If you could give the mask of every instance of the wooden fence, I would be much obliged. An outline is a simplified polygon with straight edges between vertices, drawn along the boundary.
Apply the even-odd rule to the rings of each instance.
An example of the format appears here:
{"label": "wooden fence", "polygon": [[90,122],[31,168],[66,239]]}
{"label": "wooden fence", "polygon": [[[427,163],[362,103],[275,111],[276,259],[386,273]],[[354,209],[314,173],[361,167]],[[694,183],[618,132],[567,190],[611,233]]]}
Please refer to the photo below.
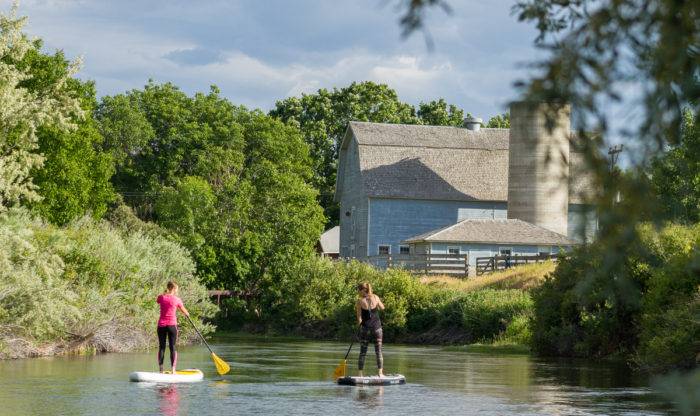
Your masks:
{"label": "wooden fence", "polygon": [[549,260],[556,260],[559,256],[556,254],[540,254],[527,256],[519,255],[511,255],[513,256],[502,255],[490,257],[479,257],[475,259],[476,267],[476,275],[480,275],[498,270],[502,270],[519,265],[542,262]]}
{"label": "wooden fence", "polygon": [[469,271],[468,255],[450,254],[403,254],[399,255],[381,255],[368,257],[368,263],[380,268],[399,268],[404,269],[413,273],[434,274],[455,274],[467,276]]}

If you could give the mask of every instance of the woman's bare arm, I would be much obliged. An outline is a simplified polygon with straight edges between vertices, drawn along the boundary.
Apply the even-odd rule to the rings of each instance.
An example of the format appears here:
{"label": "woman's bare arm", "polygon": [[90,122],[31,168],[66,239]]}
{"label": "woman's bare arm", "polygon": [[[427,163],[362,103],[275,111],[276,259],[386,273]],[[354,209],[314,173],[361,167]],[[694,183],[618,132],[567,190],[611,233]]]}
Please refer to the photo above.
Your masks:
{"label": "woman's bare arm", "polygon": [[380,298],[376,295],[375,296],[375,301],[377,302],[377,306],[380,310],[384,310],[385,308],[385,307]]}
{"label": "woman's bare arm", "polygon": [[360,324],[361,324],[362,321],[361,316],[361,306],[360,302],[362,302],[358,299],[356,303],[356,317],[358,326]]}
{"label": "woman's bare arm", "polygon": [[186,308],[185,309],[184,305],[178,305],[178,309],[180,309],[183,314],[187,316],[189,316],[190,315]]}

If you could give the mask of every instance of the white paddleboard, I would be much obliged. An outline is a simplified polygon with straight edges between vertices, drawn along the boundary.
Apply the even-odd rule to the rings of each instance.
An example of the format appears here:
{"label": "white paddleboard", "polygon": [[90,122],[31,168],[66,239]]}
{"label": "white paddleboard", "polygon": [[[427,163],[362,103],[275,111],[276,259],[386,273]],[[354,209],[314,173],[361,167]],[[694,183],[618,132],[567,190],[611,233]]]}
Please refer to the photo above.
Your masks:
{"label": "white paddleboard", "polygon": [[394,385],[406,384],[405,376],[398,374],[389,374],[382,377],[374,376],[364,376],[366,377],[350,376],[342,377],[337,379],[337,384],[342,385],[362,386],[364,385],[371,386]]}
{"label": "white paddleboard", "polygon": [[170,371],[162,373],[158,372],[152,372],[138,371],[131,373],[129,377],[130,381],[135,382],[171,383],[180,383],[197,382],[203,380],[203,373],[198,369],[186,369],[182,370],[178,370],[174,375]]}

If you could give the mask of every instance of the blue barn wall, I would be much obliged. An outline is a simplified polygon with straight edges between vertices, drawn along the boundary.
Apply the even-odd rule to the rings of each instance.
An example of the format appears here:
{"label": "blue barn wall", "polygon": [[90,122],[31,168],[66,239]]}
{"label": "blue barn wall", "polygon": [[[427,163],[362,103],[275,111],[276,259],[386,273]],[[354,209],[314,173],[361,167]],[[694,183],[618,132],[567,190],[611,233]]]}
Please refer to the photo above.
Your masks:
{"label": "blue barn wall", "polygon": [[548,252],[557,253],[560,251],[560,247],[529,245],[495,244],[480,244],[472,243],[466,244],[454,243],[430,243],[430,252],[436,254],[448,254],[448,247],[460,247],[460,254],[468,254],[470,268],[476,267],[476,257],[491,257],[498,254],[500,249],[507,247],[512,249],[512,255],[537,255],[540,251],[540,247],[544,248],[546,247]]}
{"label": "blue barn wall", "polygon": [[460,220],[468,218],[506,218],[507,206],[506,202],[420,200],[371,198],[369,202],[369,233],[368,255],[378,255],[378,244],[391,244],[391,253],[395,254],[399,253],[399,246],[402,241],[420,234],[454,224]]}
{"label": "blue barn wall", "polygon": [[339,220],[340,230],[339,241],[340,256],[363,258],[367,250],[367,228],[368,222],[367,218],[368,212],[367,206],[368,200],[364,192],[359,157],[358,147],[355,140],[347,142],[345,148],[341,149],[341,161],[338,169],[342,169],[342,178],[340,202],[340,216]]}

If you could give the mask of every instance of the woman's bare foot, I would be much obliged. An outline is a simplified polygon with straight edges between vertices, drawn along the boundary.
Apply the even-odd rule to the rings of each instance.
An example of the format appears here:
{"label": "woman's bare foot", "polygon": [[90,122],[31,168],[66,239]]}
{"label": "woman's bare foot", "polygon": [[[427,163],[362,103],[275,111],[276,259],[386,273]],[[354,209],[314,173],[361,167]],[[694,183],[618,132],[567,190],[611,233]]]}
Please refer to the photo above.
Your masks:
{"label": "woman's bare foot", "polygon": [[383,374],[383,369],[379,369],[378,372],[378,377],[382,378],[385,377],[384,372]]}

